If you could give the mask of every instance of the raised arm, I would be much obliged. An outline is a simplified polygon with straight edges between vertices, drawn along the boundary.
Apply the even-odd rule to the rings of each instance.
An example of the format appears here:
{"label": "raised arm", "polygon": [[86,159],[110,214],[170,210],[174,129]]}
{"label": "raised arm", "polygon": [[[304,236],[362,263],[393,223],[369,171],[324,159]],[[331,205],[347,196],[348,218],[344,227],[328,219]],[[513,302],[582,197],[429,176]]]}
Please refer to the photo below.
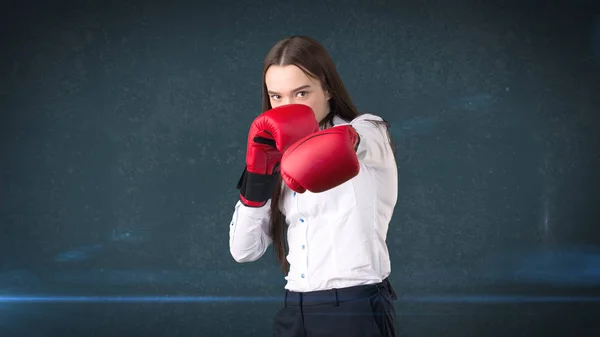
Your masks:
{"label": "raised arm", "polygon": [[387,140],[385,128],[380,124],[383,120],[379,117],[372,115],[362,115],[351,122],[323,130],[305,137],[292,145],[282,156],[281,173],[284,181],[294,191],[302,193],[308,190],[314,193],[322,192],[335,187],[357,176],[362,166],[367,167],[380,167],[385,165],[387,156],[392,156],[392,150]]}
{"label": "raised arm", "polygon": [[248,137],[246,157],[246,166],[238,183],[240,198],[236,205],[230,226],[230,253],[237,262],[250,262],[259,259],[265,252],[272,240],[269,234],[270,212],[271,197],[278,177],[282,153],[292,144],[306,135],[318,131],[319,127],[311,108],[305,105],[291,104],[266,111],[255,119],[250,127]]}

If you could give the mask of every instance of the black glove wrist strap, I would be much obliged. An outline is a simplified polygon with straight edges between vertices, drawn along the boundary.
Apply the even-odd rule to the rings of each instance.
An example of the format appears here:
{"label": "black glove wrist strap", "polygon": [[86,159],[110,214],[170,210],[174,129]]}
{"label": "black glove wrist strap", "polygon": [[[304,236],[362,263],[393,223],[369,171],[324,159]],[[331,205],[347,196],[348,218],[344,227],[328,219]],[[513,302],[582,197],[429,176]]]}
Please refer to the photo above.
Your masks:
{"label": "black glove wrist strap", "polygon": [[[237,189],[240,190],[240,195],[247,200],[258,202],[265,202],[271,198],[277,181],[278,173],[268,174],[259,174],[248,172],[246,167],[242,173],[237,185]],[[278,172],[277,168],[274,172]]]}

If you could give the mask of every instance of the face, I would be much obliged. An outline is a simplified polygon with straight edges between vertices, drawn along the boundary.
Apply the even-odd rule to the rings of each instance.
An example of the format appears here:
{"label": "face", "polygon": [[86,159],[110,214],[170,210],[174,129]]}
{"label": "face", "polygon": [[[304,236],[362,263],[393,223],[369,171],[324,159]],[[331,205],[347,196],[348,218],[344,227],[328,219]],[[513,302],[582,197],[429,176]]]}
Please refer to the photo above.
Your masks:
{"label": "face", "polygon": [[275,65],[269,67],[265,75],[265,82],[270,99],[271,107],[274,108],[284,105],[291,104],[302,104],[311,107],[315,114],[317,121],[320,122],[326,117],[329,112],[328,100],[330,99],[330,95],[323,89],[319,80],[308,76],[298,67],[294,65],[279,66]]}

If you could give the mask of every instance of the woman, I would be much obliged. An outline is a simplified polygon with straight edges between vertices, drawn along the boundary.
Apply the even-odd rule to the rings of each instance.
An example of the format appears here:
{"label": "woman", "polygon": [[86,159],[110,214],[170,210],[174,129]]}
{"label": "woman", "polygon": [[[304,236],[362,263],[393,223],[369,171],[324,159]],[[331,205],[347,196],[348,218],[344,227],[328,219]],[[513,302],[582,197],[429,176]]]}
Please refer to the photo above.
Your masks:
{"label": "woman", "polygon": [[[246,168],[238,185],[241,200],[236,204],[230,229],[230,251],[237,263],[259,260],[271,242],[287,279],[284,307],[277,313],[274,324],[275,336],[396,336],[394,300],[396,296],[387,279],[391,270],[386,241],[387,230],[397,199],[397,168],[387,122],[373,114],[359,114],[343,84],[332,60],[322,45],[309,37],[295,36],[277,42],[266,56],[263,73],[263,114],[254,121],[249,134]],[[348,129],[344,135],[318,144],[302,152],[296,149],[320,138],[307,139],[315,133]],[[348,146],[336,145],[348,138],[354,156],[338,166],[335,161],[346,155]],[[298,175],[293,169],[303,165],[310,168]],[[311,154],[325,156],[318,159],[310,158]],[[301,152],[304,157],[290,158]],[[286,256],[286,232],[289,250]],[[324,182],[332,186],[315,186]],[[314,180],[313,176],[328,178]],[[301,184],[314,186],[306,189]]]}

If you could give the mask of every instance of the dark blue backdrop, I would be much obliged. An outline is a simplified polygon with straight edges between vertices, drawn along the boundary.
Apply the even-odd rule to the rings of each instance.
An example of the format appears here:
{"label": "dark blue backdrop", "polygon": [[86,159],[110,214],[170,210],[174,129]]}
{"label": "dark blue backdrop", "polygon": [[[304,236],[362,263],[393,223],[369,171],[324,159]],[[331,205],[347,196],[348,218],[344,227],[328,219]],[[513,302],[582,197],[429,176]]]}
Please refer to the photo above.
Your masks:
{"label": "dark blue backdrop", "polygon": [[307,1],[293,5],[278,1],[246,2],[220,1],[205,5],[142,2],[63,2],[54,4],[14,3],[2,10],[0,162],[0,336],[269,336],[285,283],[270,249],[258,263],[236,264],[228,253],[228,224],[238,195],[235,187],[244,163],[245,139],[250,121],[260,112],[261,67],[266,51],[278,40],[292,34],[310,35],[326,45],[360,111],[377,113],[392,122],[392,133],[398,146],[399,198],[388,238],[393,270],[391,279],[402,300],[397,302],[399,326],[404,336],[600,336],[600,234],[597,172],[600,168],[596,117],[600,101],[600,12],[581,0],[567,5],[537,1],[521,5],[471,1],[453,5],[436,2]]}

